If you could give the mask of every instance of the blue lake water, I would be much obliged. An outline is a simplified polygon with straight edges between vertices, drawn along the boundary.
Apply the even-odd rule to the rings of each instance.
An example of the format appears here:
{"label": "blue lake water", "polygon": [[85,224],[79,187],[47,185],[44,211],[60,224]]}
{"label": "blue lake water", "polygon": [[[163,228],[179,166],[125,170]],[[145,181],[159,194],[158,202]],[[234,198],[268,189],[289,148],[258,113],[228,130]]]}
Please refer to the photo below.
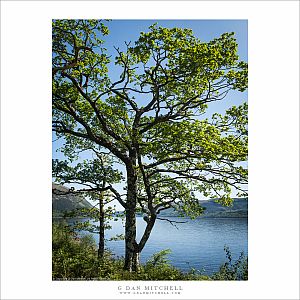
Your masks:
{"label": "blue lake water", "polygon": [[[141,261],[145,263],[153,254],[165,249],[171,249],[172,252],[168,256],[169,261],[176,267],[184,271],[188,271],[191,267],[203,272],[203,274],[211,274],[219,270],[220,265],[226,261],[224,249],[225,245],[229,247],[232,253],[233,260],[237,259],[242,251],[247,255],[248,253],[248,219],[244,218],[202,218],[194,220],[173,217],[169,220],[185,221],[187,223],[176,224],[177,228],[166,221],[161,220],[157,220],[150,237],[141,255]],[[124,255],[124,241],[107,241],[106,248],[110,249],[115,255],[120,257]],[[108,239],[118,234],[124,234],[124,224],[120,221],[111,221],[112,229],[106,231],[106,238]],[[146,224],[142,217],[137,217],[137,235],[140,239]],[[98,236],[94,235],[96,241],[98,242]]]}

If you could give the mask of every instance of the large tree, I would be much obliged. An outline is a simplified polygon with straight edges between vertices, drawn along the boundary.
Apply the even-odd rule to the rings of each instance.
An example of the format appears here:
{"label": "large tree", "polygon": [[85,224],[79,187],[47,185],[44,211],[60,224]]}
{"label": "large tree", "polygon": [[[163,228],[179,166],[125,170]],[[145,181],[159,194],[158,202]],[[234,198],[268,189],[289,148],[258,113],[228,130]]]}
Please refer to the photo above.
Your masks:
{"label": "large tree", "polygon": [[[194,217],[202,213],[203,209],[198,201],[199,195],[215,198],[222,204],[227,205],[231,203],[232,190],[245,192],[247,184],[247,170],[244,163],[247,159],[247,103],[231,107],[226,112],[206,116],[207,109],[211,102],[228,101],[226,95],[232,90],[244,91],[247,87],[247,63],[238,60],[237,44],[233,33],[225,33],[210,42],[201,42],[190,29],[172,28],[163,28],[153,24],[147,33],[141,33],[139,38],[134,44],[128,43],[123,51],[116,47],[115,69],[120,72],[119,80],[113,82],[108,76],[109,56],[105,54],[99,35],[106,33],[102,22],[77,20],[65,21],[53,21],[53,129],[57,135],[65,137],[66,147],[74,142],[74,137],[87,143],[99,146],[115,157],[125,170],[126,195],[121,201],[126,213],[125,232],[125,269],[130,271],[139,269],[139,256],[147,241],[160,211],[173,207],[183,214]],[[144,212],[147,225],[140,241],[136,240],[136,213],[138,209]]]}

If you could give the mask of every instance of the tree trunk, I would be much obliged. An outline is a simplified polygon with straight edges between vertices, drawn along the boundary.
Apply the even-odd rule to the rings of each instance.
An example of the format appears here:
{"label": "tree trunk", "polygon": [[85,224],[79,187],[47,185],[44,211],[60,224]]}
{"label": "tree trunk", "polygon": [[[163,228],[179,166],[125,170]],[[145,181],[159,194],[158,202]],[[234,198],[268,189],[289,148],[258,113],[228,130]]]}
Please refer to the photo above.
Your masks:
{"label": "tree trunk", "polygon": [[136,223],[135,210],[132,210],[126,209],[126,213],[125,232],[125,262],[124,269],[130,271],[130,272],[135,271],[134,261],[135,257],[136,249]]}
{"label": "tree trunk", "polygon": [[137,251],[136,234],[136,217],[135,212],[136,214],[137,196],[137,177],[135,168],[136,162],[136,153],[130,153],[131,164],[127,165],[127,200],[125,230],[125,260],[124,269],[130,272],[136,271],[139,264],[139,256]]}
{"label": "tree trunk", "polygon": [[139,251],[135,251],[133,257],[133,271],[139,272],[140,270],[140,253]]}
{"label": "tree trunk", "polygon": [[104,204],[104,200],[103,193],[102,191],[99,200],[99,236],[98,255],[98,259],[103,259],[104,255],[105,239],[105,221]]}
{"label": "tree trunk", "polygon": [[156,215],[154,214],[153,213],[147,222],[147,225],[144,232],[139,244],[138,245],[139,252],[141,252],[143,249],[145,245],[149,238],[155,223],[156,219]]}

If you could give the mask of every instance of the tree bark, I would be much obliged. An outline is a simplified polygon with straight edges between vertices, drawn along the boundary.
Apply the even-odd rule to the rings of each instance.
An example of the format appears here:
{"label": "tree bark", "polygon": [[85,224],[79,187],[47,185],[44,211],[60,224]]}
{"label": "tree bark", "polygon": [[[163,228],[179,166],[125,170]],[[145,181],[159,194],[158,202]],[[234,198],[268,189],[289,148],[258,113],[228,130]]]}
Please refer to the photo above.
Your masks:
{"label": "tree bark", "polygon": [[136,163],[136,152],[131,150],[129,154],[130,158],[130,164],[126,165],[127,175],[127,201],[126,205],[127,205],[126,209],[125,236],[125,260],[124,269],[130,272],[136,271],[139,265],[139,261],[138,249],[136,241],[136,217],[135,212],[136,214],[137,196],[137,180],[136,167],[135,169]]}
{"label": "tree bark", "polygon": [[135,210],[127,209],[126,208],[126,212],[125,233],[125,260],[124,269],[131,272],[136,271],[134,262],[135,258],[135,254],[137,249],[136,240],[136,221]]}
{"label": "tree bark", "polygon": [[99,200],[99,236],[98,255],[98,259],[103,259],[104,255],[105,241],[105,219],[104,204],[104,200],[103,193],[102,191]]}
{"label": "tree bark", "polygon": [[137,250],[136,250],[133,255],[133,271],[139,272],[140,268],[140,252]]}
{"label": "tree bark", "polygon": [[155,223],[156,219],[156,215],[154,214],[152,214],[150,218],[147,222],[147,226],[146,227],[143,235],[141,239],[139,244],[138,245],[138,249],[140,253],[143,249],[145,245],[149,238]]}

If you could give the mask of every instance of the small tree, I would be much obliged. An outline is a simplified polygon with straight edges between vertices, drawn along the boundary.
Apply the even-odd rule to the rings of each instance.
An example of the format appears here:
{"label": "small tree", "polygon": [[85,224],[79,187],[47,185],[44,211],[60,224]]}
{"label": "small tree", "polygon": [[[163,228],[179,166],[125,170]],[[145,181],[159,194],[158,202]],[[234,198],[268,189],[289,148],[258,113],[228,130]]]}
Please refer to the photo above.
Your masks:
{"label": "small tree", "polygon": [[[75,228],[79,230],[85,230],[99,235],[98,254],[98,258],[102,259],[104,255],[105,243],[105,229],[110,229],[109,220],[117,218],[115,209],[111,206],[106,206],[117,197],[119,197],[118,192],[113,188],[113,184],[119,182],[121,179],[121,173],[111,168],[112,160],[106,154],[104,155],[97,152],[97,159],[91,160],[85,160],[81,163],[78,163],[72,167],[68,161],[53,160],[53,175],[56,181],[63,184],[76,184],[80,186],[78,190],[70,189],[68,193],[81,193],[98,203],[91,208],[80,208],[66,214],[66,216],[73,217],[85,217],[89,219],[88,221],[80,222],[76,221]],[[98,225],[94,225],[93,221],[98,222]]]}
{"label": "small tree", "polygon": [[[139,256],[147,241],[160,211],[171,206],[183,213],[194,217],[201,214],[203,210],[197,198],[198,193],[211,197],[218,197],[220,203],[226,205],[231,203],[231,188],[244,192],[247,181],[247,169],[240,163],[247,160],[247,104],[233,106],[224,113],[205,117],[207,108],[212,102],[224,101],[231,90],[245,91],[247,87],[247,63],[238,60],[236,40],[233,33],[225,33],[218,38],[206,43],[196,38],[190,29],[173,28],[163,28],[153,24],[147,33],[142,33],[133,46],[127,42],[125,52],[116,47],[117,56],[114,63],[121,69],[119,81],[112,82],[108,77],[107,66],[109,60],[102,48],[102,41],[95,42],[91,36],[98,37],[88,20],[76,22],[87,24],[83,29],[74,28],[74,20],[70,21],[65,20],[53,22],[53,52],[55,58],[63,56],[65,60],[58,66],[54,60],[53,95],[53,129],[57,135],[66,138],[66,148],[74,137],[102,147],[111,153],[125,169],[126,198],[119,199],[126,211],[125,236],[125,269],[130,271],[139,269]],[[141,208],[147,216],[145,220],[147,225],[140,241],[136,241],[136,211]],[[61,26],[69,40],[63,39],[56,33],[61,31]],[[64,53],[66,48],[71,55],[66,57]],[[86,78],[83,86],[82,78]]]}

